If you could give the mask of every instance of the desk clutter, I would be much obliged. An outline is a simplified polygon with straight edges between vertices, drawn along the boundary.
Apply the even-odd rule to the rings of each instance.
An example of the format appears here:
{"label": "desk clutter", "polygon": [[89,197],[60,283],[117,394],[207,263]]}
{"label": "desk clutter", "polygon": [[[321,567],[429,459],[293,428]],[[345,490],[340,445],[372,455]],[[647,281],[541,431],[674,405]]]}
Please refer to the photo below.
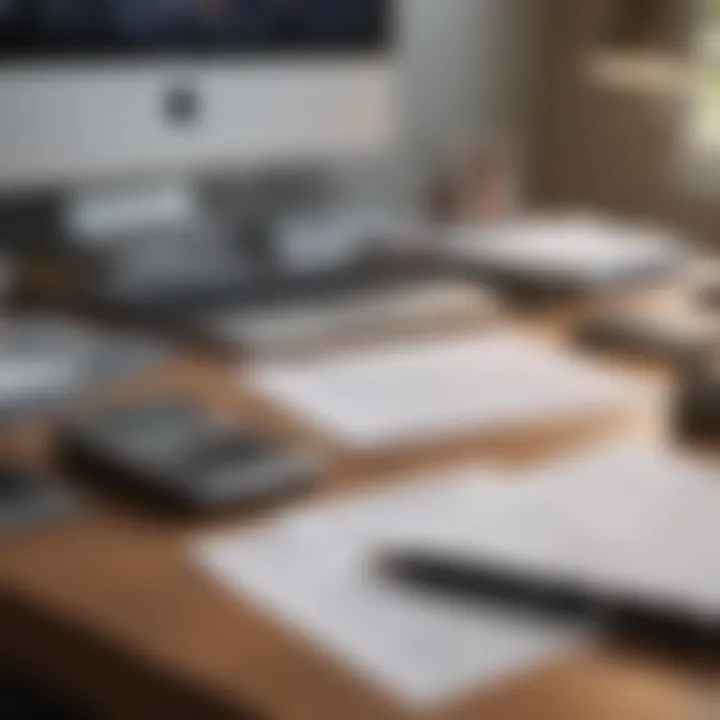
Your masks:
{"label": "desk clutter", "polygon": [[693,299],[701,306],[713,310],[720,310],[720,262],[704,258],[688,268],[686,281]]}
{"label": "desk clutter", "polygon": [[431,590],[467,597],[507,599],[557,615],[594,620],[606,628],[619,628],[645,634],[648,638],[686,644],[720,657],[720,581],[715,571],[720,551],[717,534],[717,518],[720,511],[720,467],[679,453],[628,444],[599,449],[531,472],[519,483],[478,483],[474,500],[455,508],[451,518],[438,515],[436,520],[386,540],[382,551],[388,571]]}
{"label": "desk clutter", "polygon": [[594,318],[581,327],[576,336],[576,340],[582,347],[613,353],[663,360],[685,367],[700,362],[716,348],[720,339],[720,318],[691,307],[683,313],[674,312],[660,313],[656,310],[613,312]]}
{"label": "desk clutter", "polygon": [[491,602],[466,603],[456,598],[442,599],[385,578],[372,565],[387,538],[450,522],[457,511],[466,513],[479,485],[494,478],[494,471],[481,467],[436,474],[350,499],[285,513],[259,530],[202,538],[190,550],[194,564],[229,593],[250,600],[311,642],[330,658],[337,660],[408,708],[428,710],[474,689],[571,652],[588,639],[592,628],[582,623],[547,617]]}
{"label": "desk clutter", "polygon": [[461,227],[450,232],[448,252],[465,272],[513,297],[538,301],[544,300],[595,297],[670,277],[677,273],[687,259],[688,251],[677,237],[670,233],[586,215],[566,215],[553,217],[532,217],[509,221],[485,228]]}
{"label": "desk clutter", "polygon": [[591,640],[599,632],[620,627],[654,641],[671,641],[720,654],[720,583],[712,569],[718,565],[717,518],[720,511],[720,469],[647,447],[630,445],[605,448],[534,470],[509,472],[480,466],[418,479],[360,498],[289,513],[261,529],[201,540],[192,550],[197,562],[231,593],[240,593],[261,604],[325,650],[406,703],[426,708],[542,661],[548,662]]}
{"label": "desk clutter", "polygon": [[675,405],[673,409],[674,427],[678,435],[685,440],[716,443],[720,438],[720,371],[714,361],[706,361],[688,370],[675,395]]}
{"label": "desk clutter", "polygon": [[68,400],[103,384],[148,369],[172,357],[172,349],[167,342],[126,331],[99,327],[90,323],[66,318],[60,315],[28,315],[4,320],[0,325],[0,423],[13,424],[37,417],[41,412],[52,412]]}
{"label": "desk clutter", "polygon": [[[483,227],[428,231],[444,237],[426,256],[438,271],[377,279],[344,270],[312,277],[265,275],[251,289],[225,267],[216,293],[206,292],[222,259],[209,258],[193,295],[194,256],[172,268],[169,296],[135,267],[113,303],[145,328],[145,335],[58,316],[20,318],[0,324],[0,420],[9,424],[52,414],[59,476],[89,482],[95,490],[126,495],[139,507],[205,516],[268,506],[295,498],[304,503],[254,528],[208,537],[201,526],[187,549],[188,562],[235,596],[241,594],[402,703],[421,710],[564,655],[620,625],[720,652],[720,585],[710,570],[717,565],[720,467],[661,446],[617,445],[520,471],[484,465],[413,478],[376,492],[313,504],[312,492],[331,459],[249,424],[219,420],[207,406],[178,394],[121,402],[68,417],[62,410],[64,400],[173,357],[176,349],[147,331],[182,329],[190,339],[229,350],[227,392],[320,436],[355,458],[420,446],[493,438],[544,425],[574,425],[594,416],[634,413],[657,399],[656,386],[586,351],[599,347],[612,355],[639,354],[683,370],[675,404],[666,406],[679,437],[720,437],[720,376],[709,369],[718,341],[709,290],[688,282],[679,289],[690,311],[681,318],[665,307],[624,309],[584,316],[560,337],[531,330],[505,301],[520,296],[568,301],[604,298],[661,280],[682,284],[690,250],[670,234],[585,216],[515,220]],[[0,532],[73,516],[81,501],[62,487],[12,469],[0,470]],[[469,313],[485,320],[461,334],[452,324]],[[404,337],[405,330],[433,321],[433,337]]]}
{"label": "desk clutter", "polygon": [[320,460],[307,452],[286,447],[273,439],[226,422],[218,422],[198,405],[182,398],[164,398],[88,415],[60,428],[58,441],[63,467],[73,475],[97,480],[103,479],[114,488],[131,492],[143,502],[167,510],[206,512],[287,498],[310,488],[323,469]]}
{"label": "desk clutter", "polygon": [[311,351],[318,347],[336,348],[344,345],[354,345],[423,332],[432,332],[452,324],[487,324],[500,315],[498,297],[474,283],[458,279],[409,281],[388,286],[358,287],[335,293],[330,297],[300,298],[290,306],[286,303],[235,309],[217,309],[199,313],[186,324],[191,326],[194,334],[220,347],[236,351],[250,357],[271,357]]}
{"label": "desk clutter", "polygon": [[[15,428],[33,422],[47,421],[48,416],[55,421],[81,396],[112,382],[159,365],[173,356],[173,351],[167,342],[125,331],[97,327],[90,323],[67,318],[57,314],[23,314],[4,320],[0,325],[0,423],[8,433]],[[76,518],[88,510],[84,500],[67,482],[63,472],[46,476],[27,471],[17,464],[8,462],[0,470],[0,533],[25,530]]]}

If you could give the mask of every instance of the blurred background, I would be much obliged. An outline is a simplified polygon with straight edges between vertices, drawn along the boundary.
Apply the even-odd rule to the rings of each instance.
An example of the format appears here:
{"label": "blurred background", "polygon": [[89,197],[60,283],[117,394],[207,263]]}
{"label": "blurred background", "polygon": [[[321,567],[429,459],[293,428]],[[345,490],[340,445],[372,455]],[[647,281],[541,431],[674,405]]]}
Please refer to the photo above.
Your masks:
{"label": "blurred background", "polygon": [[[277,720],[410,717],[574,720],[590,709],[599,720],[681,720],[707,717],[716,681],[720,587],[708,568],[717,562],[720,306],[720,0],[0,0],[0,668],[0,717],[270,718]],[[418,471],[425,479],[417,493],[379,491]],[[611,437],[635,449],[575,455]],[[344,505],[347,495],[362,491],[366,502]]]}

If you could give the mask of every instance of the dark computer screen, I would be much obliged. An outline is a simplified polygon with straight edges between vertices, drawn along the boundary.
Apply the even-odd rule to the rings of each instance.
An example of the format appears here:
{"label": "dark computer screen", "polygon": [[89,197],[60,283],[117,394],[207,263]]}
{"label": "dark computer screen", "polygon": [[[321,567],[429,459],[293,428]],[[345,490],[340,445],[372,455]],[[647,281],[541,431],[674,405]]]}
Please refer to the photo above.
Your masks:
{"label": "dark computer screen", "polygon": [[263,54],[336,51],[379,50],[388,45],[390,30],[390,0],[0,0],[0,57],[113,55],[195,53],[232,53]]}

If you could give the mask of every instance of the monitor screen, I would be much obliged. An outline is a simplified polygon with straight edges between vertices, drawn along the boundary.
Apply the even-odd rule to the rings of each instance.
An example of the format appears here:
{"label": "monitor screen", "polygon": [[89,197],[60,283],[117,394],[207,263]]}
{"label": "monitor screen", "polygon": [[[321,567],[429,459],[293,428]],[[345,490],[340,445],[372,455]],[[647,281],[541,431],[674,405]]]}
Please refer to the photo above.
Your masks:
{"label": "monitor screen", "polygon": [[0,0],[0,57],[26,58],[48,56],[123,56],[140,54],[229,53],[259,54],[376,51],[388,45],[390,32],[390,0]]}

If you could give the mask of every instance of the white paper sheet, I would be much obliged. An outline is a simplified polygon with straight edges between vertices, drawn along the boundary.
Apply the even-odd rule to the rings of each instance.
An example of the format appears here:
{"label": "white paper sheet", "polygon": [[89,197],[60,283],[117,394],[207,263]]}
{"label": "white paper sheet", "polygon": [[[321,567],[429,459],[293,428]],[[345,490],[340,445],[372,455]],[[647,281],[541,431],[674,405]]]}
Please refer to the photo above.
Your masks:
{"label": "white paper sheet", "polygon": [[474,498],[456,512],[451,524],[440,515],[423,527],[391,529],[382,545],[397,552],[402,548],[445,558],[500,563],[519,572],[575,584],[601,596],[633,597],[650,607],[668,607],[716,624],[720,612],[720,466],[657,448],[626,445],[608,447],[525,474],[528,481],[500,491],[489,485],[477,485]]}
{"label": "white paper sheet", "polygon": [[457,228],[450,239],[451,252],[460,258],[490,269],[531,274],[539,279],[556,278],[579,283],[592,283],[624,274],[630,274],[647,267],[680,265],[685,256],[680,240],[670,232],[614,222],[598,217],[578,215],[552,217],[530,217],[489,228],[471,227]]}
{"label": "white paper sheet", "polygon": [[442,517],[451,524],[456,514],[473,505],[480,485],[488,484],[488,491],[504,493],[494,474],[476,468],[356,499],[290,514],[262,531],[200,541],[193,549],[195,557],[213,578],[277,615],[328,653],[403,703],[424,709],[556,658],[588,640],[589,628],[556,622],[496,605],[442,600],[399,585],[376,574],[368,563],[378,549],[378,540],[393,532],[413,532]]}
{"label": "white paper sheet", "polygon": [[35,392],[43,393],[50,389],[58,389],[69,388],[77,380],[77,376],[82,373],[82,367],[78,368],[77,364],[68,361],[38,360],[10,360],[0,359],[0,397],[5,398],[24,397]]}
{"label": "white paper sheet", "polygon": [[468,338],[400,345],[364,353],[299,362],[258,365],[249,371],[249,383],[269,398],[348,447],[361,451],[381,449],[467,434],[507,430],[518,425],[574,419],[585,414],[629,407],[643,396],[644,386],[593,362],[530,339],[518,333],[502,330]]}

